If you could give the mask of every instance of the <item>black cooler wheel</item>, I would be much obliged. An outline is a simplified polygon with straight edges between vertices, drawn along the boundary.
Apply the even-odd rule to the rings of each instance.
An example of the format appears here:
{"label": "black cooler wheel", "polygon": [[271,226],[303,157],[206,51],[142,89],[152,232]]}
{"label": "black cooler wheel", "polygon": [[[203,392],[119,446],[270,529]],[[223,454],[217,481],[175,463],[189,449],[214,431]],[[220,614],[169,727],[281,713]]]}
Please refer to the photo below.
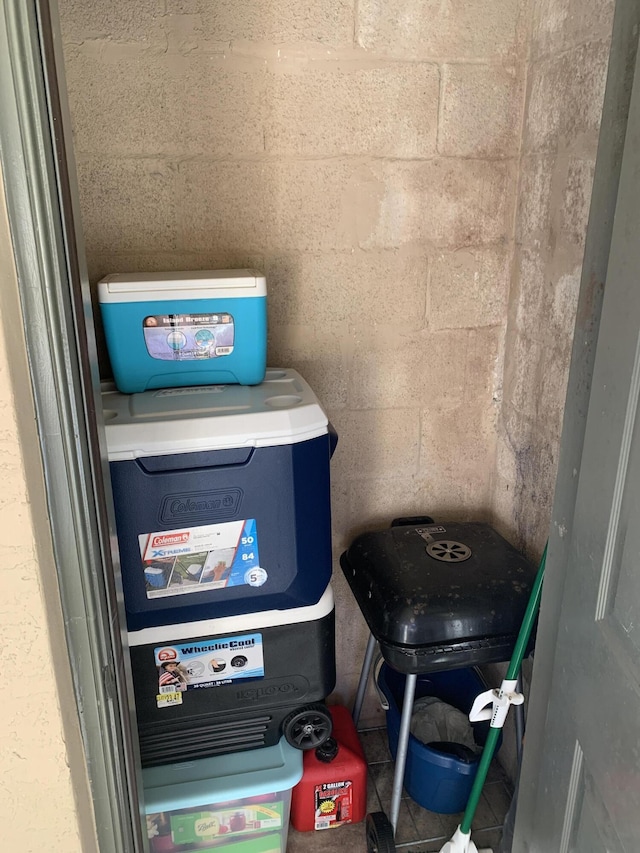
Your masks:
{"label": "black cooler wheel", "polygon": [[316,748],[325,742],[330,737],[332,730],[332,719],[330,713],[325,705],[319,703],[303,706],[287,716],[283,722],[283,733],[287,741],[291,746],[305,751]]}
{"label": "black cooler wheel", "polygon": [[384,812],[369,813],[366,818],[367,853],[395,853],[396,847],[395,847],[393,827]]}

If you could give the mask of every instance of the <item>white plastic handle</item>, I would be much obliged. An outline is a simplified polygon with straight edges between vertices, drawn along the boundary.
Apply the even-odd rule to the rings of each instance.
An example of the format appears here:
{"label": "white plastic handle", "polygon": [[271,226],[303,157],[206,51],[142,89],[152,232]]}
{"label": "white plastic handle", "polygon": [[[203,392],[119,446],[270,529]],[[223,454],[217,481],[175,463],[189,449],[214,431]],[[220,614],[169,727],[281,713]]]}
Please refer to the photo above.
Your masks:
{"label": "white plastic handle", "polygon": [[522,704],[524,700],[524,695],[515,691],[517,680],[508,680],[504,679],[499,689],[488,690],[476,697],[469,714],[470,722],[476,722],[490,720],[490,726],[494,728],[503,728],[506,718],[511,704]]}
{"label": "white plastic handle", "polygon": [[389,703],[378,683],[379,673],[384,661],[383,655],[379,655],[374,664],[374,676],[373,681],[379,700],[381,707],[384,711],[389,711]]}

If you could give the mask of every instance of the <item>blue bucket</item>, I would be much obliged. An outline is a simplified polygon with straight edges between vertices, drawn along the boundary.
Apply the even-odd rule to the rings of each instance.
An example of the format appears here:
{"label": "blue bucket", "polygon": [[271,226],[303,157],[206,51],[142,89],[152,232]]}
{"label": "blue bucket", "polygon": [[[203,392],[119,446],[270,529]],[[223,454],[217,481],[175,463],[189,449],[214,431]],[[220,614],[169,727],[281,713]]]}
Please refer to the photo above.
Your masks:
{"label": "blue bucket", "polygon": [[[454,814],[464,811],[478,768],[481,752],[473,760],[466,760],[427,746],[410,733],[404,779],[404,787],[414,801],[427,810],[443,814]],[[418,675],[416,688],[415,699],[432,695],[468,715],[476,696],[488,689],[475,667]],[[377,676],[377,685],[389,704],[386,716],[389,747],[395,761],[398,745],[402,705],[406,676],[392,669],[386,663],[381,666]],[[472,724],[475,743],[480,747],[484,745],[489,729],[489,721]],[[502,742],[501,734],[496,749],[496,754]]]}

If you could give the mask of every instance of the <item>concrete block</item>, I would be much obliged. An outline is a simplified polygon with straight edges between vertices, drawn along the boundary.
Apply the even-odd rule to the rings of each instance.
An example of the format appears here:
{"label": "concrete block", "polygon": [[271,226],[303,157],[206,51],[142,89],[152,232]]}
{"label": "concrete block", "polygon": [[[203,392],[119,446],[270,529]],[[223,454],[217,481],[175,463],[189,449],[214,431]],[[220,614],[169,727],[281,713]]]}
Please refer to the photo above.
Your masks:
{"label": "concrete block", "polygon": [[562,202],[560,207],[561,231],[566,240],[583,250],[584,248],[590,205],[595,163],[589,160],[575,160],[571,158],[566,164],[566,178],[564,182],[562,194]]}
{"label": "concrete block", "polygon": [[524,44],[526,3],[521,0],[495,0],[489,4],[482,0],[413,0],[410,4],[403,0],[363,0],[358,4],[357,43],[368,51],[406,58],[435,59],[511,59],[520,54]]}
{"label": "concrete block", "polygon": [[271,77],[268,97],[270,114],[266,127],[266,149],[269,153],[322,155],[361,154],[396,157],[425,157],[435,152],[439,94],[439,74],[437,66],[423,63],[401,64],[395,63],[372,67],[363,67],[359,64],[344,65],[315,63],[300,74],[275,75]]}
{"label": "concrete block", "polygon": [[527,246],[547,246],[552,213],[551,208],[552,178],[555,167],[555,156],[530,155],[522,158],[521,167],[516,226],[516,240],[519,244]]}
{"label": "concrete block", "polygon": [[104,49],[68,47],[65,53],[70,104],[76,148],[80,153],[105,153],[129,156],[166,154],[183,156],[200,155],[220,156],[260,154],[264,151],[265,96],[266,76],[262,67],[249,64],[233,67],[218,56],[183,56],[149,53],[132,56],[130,51],[123,53],[113,45]]}
{"label": "concrete block", "polygon": [[430,329],[463,328],[473,328],[503,324],[505,319],[510,282],[510,269],[511,251],[508,246],[501,245],[493,247],[461,249],[453,252],[440,253],[433,258],[430,271],[428,303],[428,324]]}
{"label": "concrete block", "polygon": [[362,175],[357,189],[362,203],[358,209],[360,217],[359,230],[361,244],[364,248],[383,247],[398,247],[409,244],[454,248],[501,242],[509,234],[512,212],[514,185],[514,166],[511,162],[438,158],[420,164],[391,162],[373,164],[369,175]]}
{"label": "concrete block", "polygon": [[420,464],[420,474],[429,484],[432,514],[439,520],[445,514],[451,517],[463,517],[473,509],[487,508],[489,504],[495,455],[495,437],[492,414],[485,401],[462,407],[453,411],[440,412],[428,406],[423,410]]}
{"label": "concrete block", "polygon": [[576,315],[581,275],[581,263],[579,262],[560,275],[554,276],[551,280],[553,287],[553,296],[548,321],[551,326],[550,335],[556,347],[563,351],[564,358],[568,363]]}
{"label": "concrete block", "polygon": [[340,470],[331,467],[331,505],[332,527],[332,539],[333,547],[338,555],[347,547],[351,540],[353,527],[349,507],[349,484],[346,478],[342,476]]}
{"label": "concrete block", "polygon": [[439,411],[455,410],[463,406],[465,395],[465,379],[468,363],[471,333],[466,330],[442,330],[428,334],[428,345],[425,349],[423,360],[422,387],[421,400],[427,399],[430,406]]}
{"label": "concrete block", "polygon": [[390,323],[399,332],[424,328],[428,261],[423,254],[407,255],[392,251],[377,251],[365,252],[359,251],[309,255],[290,252],[281,256],[269,256],[266,268],[269,292],[270,321],[280,324],[309,324],[317,328],[332,329],[338,324],[349,324],[357,330],[365,330]]}
{"label": "concrete block", "polygon": [[119,53],[116,49],[104,50],[68,47],[65,51],[66,72],[69,101],[76,152],[89,155],[108,154],[129,157],[148,155],[152,156],[180,150],[181,127],[178,121],[179,100],[174,77],[166,57],[144,54],[137,57]]}
{"label": "concrete block", "polygon": [[78,159],[78,183],[87,255],[159,250],[168,251],[177,247],[177,218],[175,176],[173,169],[164,162],[152,159],[110,161],[95,157]]}
{"label": "concrete block", "polygon": [[608,43],[596,42],[572,49],[560,55],[532,63],[530,71],[530,90],[526,116],[523,145],[526,153],[548,153],[569,151],[575,156],[584,156],[594,160],[600,123],[606,76],[609,48]]}
{"label": "concrete block", "polygon": [[165,0],[139,0],[133,3],[128,0],[111,0],[107,3],[91,3],[84,0],[59,0],[58,5],[63,42],[82,42],[95,39],[105,39],[124,42],[141,42],[160,41],[162,37],[161,20],[165,10]]}
{"label": "concrete block", "polygon": [[[557,467],[557,445],[553,446],[547,438],[544,425],[540,431],[528,418],[508,410],[503,438],[505,455],[511,455],[513,460],[514,479],[501,477],[499,481],[503,491],[502,498],[497,498],[501,514],[512,516],[504,520],[504,524],[512,533],[509,538],[516,548],[532,553],[540,553],[548,533]],[[510,507],[508,496],[503,493],[508,489],[513,495]]]}
{"label": "concrete block", "polygon": [[372,410],[387,408],[409,409],[419,401],[427,400],[434,411],[450,411],[465,407],[468,401],[479,397],[492,401],[494,389],[500,338],[499,330],[486,329],[479,332],[460,330],[425,332],[412,336],[390,335],[383,337],[372,332],[358,341],[353,355],[349,389],[350,405],[354,408]]}
{"label": "concrete block", "polygon": [[537,57],[560,52],[584,43],[594,41],[607,41],[611,35],[615,0],[536,0],[533,11],[532,55]]}
{"label": "concrete block", "polygon": [[333,468],[351,481],[400,477],[409,477],[417,473],[420,438],[420,417],[417,409],[390,409],[346,411],[335,412],[334,424],[340,437],[332,462]]}
{"label": "concrete block", "polygon": [[479,401],[481,406],[486,407],[486,418],[495,419],[501,401],[503,370],[505,330],[501,327],[488,327],[469,331],[469,342],[465,372],[465,400]]}
{"label": "concrete block", "polygon": [[[455,361],[466,349],[466,338],[462,333],[456,343],[451,335],[449,340],[443,341],[441,336],[434,336],[427,333],[403,334],[402,329],[395,326],[392,316],[389,322],[381,324],[375,329],[364,330],[357,338],[350,379],[350,401],[353,408],[362,409],[396,408],[400,409],[411,408],[427,393],[437,406],[442,385],[427,385],[426,377],[432,375],[436,361],[444,366],[447,362]],[[447,393],[455,393],[456,384],[462,384],[464,373],[463,369],[452,389],[447,385]]]}
{"label": "concrete block", "polygon": [[539,249],[520,248],[516,251],[514,266],[514,283],[511,301],[515,309],[515,318],[516,328],[519,333],[531,339],[536,338],[540,333],[543,320],[543,305],[545,301],[546,279],[546,256],[541,253]]}
{"label": "concrete block", "polygon": [[269,251],[274,254],[285,251],[321,252],[347,248],[354,242],[345,225],[345,212],[354,166],[344,161],[320,161],[278,162],[190,160],[179,165],[178,190],[181,202],[183,231],[181,249],[189,251],[206,252],[242,250],[246,252]]}
{"label": "concrete block", "polygon": [[172,65],[175,76],[177,111],[175,134],[182,154],[222,157],[259,154],[264,152],[264,131],[267,114],[267,78],[262,66],[249,63],[230,63],[228,59],[217,56],[195,54],[182,58],[173,58]]}
{"label": "concrete block", "polygon": [[539,389],[541,360],[544,347],[538,341],[527,338],[522,335],[514,335],[512,340],[508,341],[505,353],[505,369],[503,391],[504,399],[513,409],[531,419],[535,419],[537,394]]}
{"label": "concrete block", "polygon": [[453,156],[506,157],[516,155],[519,144],[524,93],[522,68],[517,66],[487,65],[474,64],[445,64],[443,71],[443,98],[441,118],[438,136],[438,149],[440,153]]}
{"label": "concrete block", "polygon": [[491,378],[494,367],[492,359],[497,354],[496,335],[490,332],[479,337],[476,333],[465,330],[452,330],[406,336],[388,334],[384,337],[370,333],[369,338],[363,335],[354,352],[350,380],[349,400],[354,408],[379,409],[391,406],[399,409],[410,408],[418,401],[427,399],[435,411],[454,410],[464,406],[468,398],[474,398],[479,394],[490,397],[494,385]]}
{"label": "concrete block", "polygon": [[193,34],[200,39],[231,42],[236,40],[265,41],[280,43],[318,42],[324,45],[339,46],[352,44],[354,21],[353,3],[348,0],[328,0],[322,3],[303,4],[282,0],[272,0],[267,4],[249,0],[167,0],[167,14],[193,16]]}
{"label": "concrete block", "polygon": [[[270,321],[268,339],[268,364],[277,367],[289,367],[298,370],[311,386],[325,410],[336,410],[345,408],[348,402],[347,392],[349,363],[348,342],[345,341],[347,330],[336,323],[327,327],[285,325]],[[270,296],[270,283],[267,279],[268,303]]]}
{"label": "concrete block", "polygon": [[541,357],[541,372],[540,383],[536,395],[536,422],[541,433],[553,448],[559,448],[564,411],[570,360],[570,340],[560,341],[557,347],[550,346],[543,350]]}

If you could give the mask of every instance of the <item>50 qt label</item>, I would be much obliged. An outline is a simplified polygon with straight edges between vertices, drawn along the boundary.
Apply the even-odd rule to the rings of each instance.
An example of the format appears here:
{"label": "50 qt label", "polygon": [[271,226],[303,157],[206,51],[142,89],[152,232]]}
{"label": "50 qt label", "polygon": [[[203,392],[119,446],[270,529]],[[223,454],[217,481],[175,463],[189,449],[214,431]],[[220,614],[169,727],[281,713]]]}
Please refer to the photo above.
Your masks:
{"label": "50 qt label", "polygon": [[152,599],[195,593],[240,585],[261,586],[267,582],[268,574],[259,561],[257,528],[255,518],[166,531],[160,531],[139,535],[139,544],[147,599]]}

